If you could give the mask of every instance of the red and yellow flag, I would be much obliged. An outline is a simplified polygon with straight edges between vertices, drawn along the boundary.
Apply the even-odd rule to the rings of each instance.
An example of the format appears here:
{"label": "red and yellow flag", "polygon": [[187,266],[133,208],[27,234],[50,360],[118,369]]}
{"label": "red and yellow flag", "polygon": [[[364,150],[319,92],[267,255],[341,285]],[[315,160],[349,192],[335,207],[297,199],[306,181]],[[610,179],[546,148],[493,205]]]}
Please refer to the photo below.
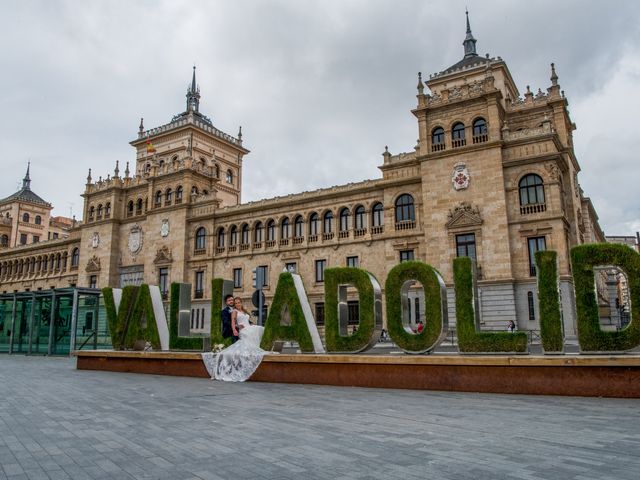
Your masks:
{"label": "red and yellow flag", "polygon": [[147,153],[150,154],[156,153],[156,149],[155,148],[151,142],[152,141],[147,141]]}

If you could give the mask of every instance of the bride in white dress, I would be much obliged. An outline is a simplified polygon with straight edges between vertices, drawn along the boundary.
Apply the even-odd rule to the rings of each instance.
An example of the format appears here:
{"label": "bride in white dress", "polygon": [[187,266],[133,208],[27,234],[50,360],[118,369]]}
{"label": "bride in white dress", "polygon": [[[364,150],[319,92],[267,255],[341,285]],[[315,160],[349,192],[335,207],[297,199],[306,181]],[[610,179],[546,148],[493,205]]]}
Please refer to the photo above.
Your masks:
{"label": "bride in white dress", "polygon": [[259,347],[264,331],[264,327],[251,324],[250,316],[244,309],[240,298],[236,296],[234,304],[235,308],[231,315],[232,329],[235,334],[236,330],[239,335],[239,340],[217,354],[213,355],[203,355],[203,360],[212,378],[227,381],[246,381],[255,371],[261,362],[264,355],[269,353]]}

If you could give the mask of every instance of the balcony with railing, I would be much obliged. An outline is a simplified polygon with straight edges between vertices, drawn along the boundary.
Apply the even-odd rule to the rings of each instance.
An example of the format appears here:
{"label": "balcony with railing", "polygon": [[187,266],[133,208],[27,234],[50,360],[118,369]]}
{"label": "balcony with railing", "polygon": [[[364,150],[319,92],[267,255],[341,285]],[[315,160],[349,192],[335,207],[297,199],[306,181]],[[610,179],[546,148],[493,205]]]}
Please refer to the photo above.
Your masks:
{"label": "balcony with railing", "polygon": [[371,233],[372,235],[376,235],[383,234],[384,232],[384,225],[378,225],[376,226],[372,226],[371,229]]}
{"label": "balcony with railing", "polygon": [[473,135],[472,140],[474,145],[475,144],[484,143],[488,141],[488,134],[486,133],[483,134]]}
{"label": "balcony with railing", "polygon": [[366,228],[363,228],[359,229],[355,229],[354,232],[354,237],[356,238],[361,237],[366,235],[367,231],[367,229]]}
{"label": "balcony with railing", "polygon": [[452,146],[453,148],[457,148],[462,147],[466,145],[466,139],[464,138],[458,138],[460,139],[456,139],[452,140]]}
{"label": "balcony with railing", "polygon": [[314,235],[309,235],[308,240],[309,243],[316,242],[318,241],[318,235],[316,234]]}
{"label": "balcony with railing", "polygon": [[296,245],[302,244],[304,241],[304,237],[294,237],[293,240],[293,244]]}
{"label": "balcony with railing", "polygon": [[445,144],[446,143],[433,143],[431,146],[431,151],[434,152],[444,151],[446,147]]}
{"label": "balcony with railing", "polygon": [[348,230],[344,230],[339,232],[339,237],[340,239],[349,238],[349,236],[350,232]]}
{"label": "balcony with railing", "polygon": [[266,248],[268,249],[272,248],[276,246],[276,240],[268,240],[264,243],[266,244]]}
{"label": "balcony with railing", "polygon": [[397,231],[404,230],[410,230],[415,228],[416,224],[416,222],[412,220],[408,220],[404,221],[396,222],[395,226],[395,230]]}
{"label": "balcony with railing", "polygon": [[547,204],[544,203],[540,204],[533,204],[521,205],[520,208],[520,213],[524,215],[529,214],[537,213],[541,213],[546,211],[546,205]]}
{"label": "balcony with railing", "polygon": [[332,240],[334,237],[334,233],[332,232],[328,232],[330,233],[324,233],[322,236],[323,241]]}
{"label": "balcony with railing", "polygon": [[225,247],[223,246],[221,247],[216,247],[215,253],[217,254],[221,254],[225,252]]}

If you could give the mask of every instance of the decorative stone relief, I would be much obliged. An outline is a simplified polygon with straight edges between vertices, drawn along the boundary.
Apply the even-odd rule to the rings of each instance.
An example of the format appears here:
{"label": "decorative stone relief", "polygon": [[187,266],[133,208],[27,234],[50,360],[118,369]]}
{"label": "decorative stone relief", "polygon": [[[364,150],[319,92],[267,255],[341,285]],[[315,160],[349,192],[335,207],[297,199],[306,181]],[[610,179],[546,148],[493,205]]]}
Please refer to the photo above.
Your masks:
{"label": "decorative stone relief", "polygon": [[450,229],[461,227],[478,226],[483,223],[478,207],[474,208],[467,202],[463,202],[452,210],[449,211],[448,220],[445,226]]}
{"label": "decorative stone relief", "polygon": [[87,263],[87,265],[85,269],[86,272],[97,272],[101,270],[100,260],[95,254]]}
{"label": "decorative stone relief", "polygon": [[556,164],[552,163],[547,163],[546,165],[545,163],[545,168],[548,173],[550,178],[553,180],[558,180],[558,168]]}
{"label": "decorative stone relief", "polygon": [[454,166],[454,170],[452,175],[452,179],[453,186],[455,190],[459,190],[468,188],[470,179],[470,175],[464,163],[458,163]]}
{"label": "decorative stone relief", "polygon": [[93,248],[97,248],[99,245],[100,241],[99,234],[98,232],[94,232],[92,236],[92,238],[91,243]]}
{"label": "decorative stone relief", "polygon": [[129,235],[128,242],[128,246],[129,250],[132,254],[136,254],[142,249],[143,241],[143,233],[142,229],[139,225],[135,224],[131,229]]}
{"label": "decorative stone relief", "polygon": [[169,264],[173,261],[172,256],[170,249],[166,246],[161,247],[156,253],[155,259],[154,260],[154,264]]}
{"label": "decorative stone relief", "polygon": [[168,219],[164,219],[163,218],[162,223],[160,230],[160,233],[162,237],[167,237],[169,233],[170,229],[169,221]]}

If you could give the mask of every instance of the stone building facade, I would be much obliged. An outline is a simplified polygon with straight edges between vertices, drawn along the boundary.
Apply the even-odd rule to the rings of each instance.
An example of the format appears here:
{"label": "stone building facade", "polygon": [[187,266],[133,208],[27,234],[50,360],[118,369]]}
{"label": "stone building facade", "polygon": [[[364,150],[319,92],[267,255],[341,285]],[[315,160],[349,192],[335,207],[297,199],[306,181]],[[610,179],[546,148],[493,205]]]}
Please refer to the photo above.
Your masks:
{"label": "stone building facade", "polygon": [[[575,311],[568,250],[574,245],[605,240],[590,200],[583,193],[577,180],[580,168],[573,149],[573,125],[553,64],[547,92],[527,90],[521,98],[507,65],[500,57],[478,56],[468,20],[463,59],[425,81],[419,75],[415,110],[419,139],[413,150],[395,155],[385,149],[378,179],[252,202],[242,203],[242,165],[246,154],[241,131],[234,137],[220,131],[199,110],[200,94],[195,75],[187,90],[186,109],[165,125],[146,131],[141,120],[137,138],[130,143],[137,150],[133,172],[127,163],[123,176],[117,163],[112,175],[94,181],[90,172],[85,186],[83,222],[71,229],[68,239],[9,249],[0,253],[0,292],[71,285],[105,287],[144,283],[158,284],[165,293],[171,281],[193,284],[193,330],[207,328],[211,277],[233,279],[238,297],[251,298],[253,269],[262,268],[266,274],[265,294],[269,304],[280,272],[287,268],[301,274],[318,322],[323,323],[324,269],[336,266],[358,266],[372,272],[383,285],[389,271],[402,260],[416,259],[431,264],[442,274],[448,287],[450,323],[454,324],[452,260],[462,254],[477,259],[480,314],[485,328],[503,329],[507,321],[515,318],[521,330],[539,330],[534,251],[551,248],[558,252],[565,333],[575,334]],[[411,323],[424,314],[420,288],[411,293]],[[357,317],[357,299],[353,291],[350,311]]]}

